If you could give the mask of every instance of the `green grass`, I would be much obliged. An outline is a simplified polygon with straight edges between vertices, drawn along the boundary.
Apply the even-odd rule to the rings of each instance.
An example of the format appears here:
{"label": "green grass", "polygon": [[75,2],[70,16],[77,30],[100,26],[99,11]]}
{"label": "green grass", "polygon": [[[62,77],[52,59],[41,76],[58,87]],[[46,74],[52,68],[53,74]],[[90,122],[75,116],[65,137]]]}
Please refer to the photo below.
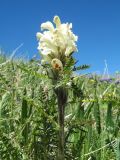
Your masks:
{"label": "green grass", "polygon": [[[28,62],[20,60],[12,60],[8,61],[4,55],[0,55],[0,60],[0,129],[0,160],[56,160],[58,139],[57,137],[59,128],[57,118],[58,118],[57,103],[56,96],[54,92],[55,85],[51,84],[51,80],[46,74],[42,74],[42,70],[44,70],[39,64],[39,60],[32,60]],[[120,89],[120,84],[99,81],[99,76],[95,75],[91,79],[84,75],[81,75],[71,79],[72,85],[67,87],[68,91],[68,100],[65,109],[65,160],[120,160]],[[71,78],[64,76],[63,81],[58,84],[59,85],[67,86],[66,84]]]}

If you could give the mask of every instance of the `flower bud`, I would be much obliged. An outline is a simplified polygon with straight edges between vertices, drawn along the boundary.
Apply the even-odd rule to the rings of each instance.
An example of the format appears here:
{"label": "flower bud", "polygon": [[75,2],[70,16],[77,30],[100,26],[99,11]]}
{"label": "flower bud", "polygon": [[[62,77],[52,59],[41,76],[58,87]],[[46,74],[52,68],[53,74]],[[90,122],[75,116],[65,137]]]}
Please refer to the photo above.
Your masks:
{"label": "flower bud", "polygon": [[59,27],[61,24],[60,18],[57,16],[55,16],[53,20],[53,21],[56,25],[56,27]]}
{"label": "flower bud", "polygon": [[61,71],[62,69],[63,71],[63,67],[62,63],[59,59],[55,58],[51,61],[51,64],[53,68],[53,69]]}

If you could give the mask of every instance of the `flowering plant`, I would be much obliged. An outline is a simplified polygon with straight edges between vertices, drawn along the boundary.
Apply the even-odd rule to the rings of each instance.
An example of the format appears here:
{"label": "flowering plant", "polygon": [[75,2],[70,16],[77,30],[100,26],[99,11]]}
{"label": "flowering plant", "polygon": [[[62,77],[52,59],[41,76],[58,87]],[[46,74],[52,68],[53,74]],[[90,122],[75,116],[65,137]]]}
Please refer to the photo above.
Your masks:
{"label": "flowering plant", "polygon": [[55,16],[53,20],[55,26],[50,22],[49,21],[41,24],[41,31],[42,29],[43,33],[38,32],[36,35],[38,40],[39,40],[38,47],[39,52],[41,53],[42,58],[42,62],[46,63],[46,62],[52,65],[52,68],[58,70],[62,70],[65,64],[65,62],[66,58],[71,56],[73,52],[78,51],[77,49],[76,42],[78,38],[71,30],[72,28],[72,23],[68,24],[69,23],[63,23],[62,25],[60,18],[57,16]]}
{"label": "flowering plant", "polygon": [[73,80],[74,76],[73,75],[73,71],[84,69],[88,68],[88,66],[86,65],[75,67],[75,61],[73,57],[73,53],[78,51],[76,43],[78,39],[78,38],[72,31],[72,23],[61,23],[60,17],[56,16],[55,16],[53,20],[54,24],[48,21],[44,23],[41,24],[41,30],[43,31],[42,33],[38,32],[36,35],[39,42],[38,43],[38,49],[42,57],[41,63],[43,67],[47,72],[48,78],[49,76],[52,81],[52,83],[53,89],[57,99],[58,115],[58,123],[59,127],[58,136],[58,150],[57,159],[60,160],[64,160],[65,158],[64,148],[65,146],[65,135],[64,128],[65,122],[64,124],[65,114],[65,108],[67,104],[68,98],[68,88],[74,86],[75,86]]}

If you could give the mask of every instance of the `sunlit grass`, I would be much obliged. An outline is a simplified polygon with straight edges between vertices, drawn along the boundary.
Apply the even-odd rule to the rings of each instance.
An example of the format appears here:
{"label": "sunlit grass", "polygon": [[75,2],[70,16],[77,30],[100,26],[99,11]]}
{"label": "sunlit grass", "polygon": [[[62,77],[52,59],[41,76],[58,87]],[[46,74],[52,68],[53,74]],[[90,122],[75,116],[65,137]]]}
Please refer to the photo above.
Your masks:
{"label": "sunlit grass", "polygon": [[[57,121],[58,114],[56,96],[53,91],[54,85],[51,84],[47,76],[41,72],[42,67],[39,65],[39,61],[33,60],[27,62],[9,59],[4,55],[0,55],[0,126],[0,159],[5,160],[52,160],[56,159],[57,151],[57,143],[58,139],[57,135],[59,127]],[[96,75],[90,77],[86,75],[81,75],[73,78],[68,86],[68,100],[65,111],[65,157],[69,160],[94,160],[92,159],[101,160],[120,160],[120,147],[119,149],[120,141],[119,139],[120,135],[120,87],[119,83],[114,83],[117,81],[113,76],[113,81],[100,81],[100,77]],[[68,79],[63,79],[62,85],[68,84]]]}

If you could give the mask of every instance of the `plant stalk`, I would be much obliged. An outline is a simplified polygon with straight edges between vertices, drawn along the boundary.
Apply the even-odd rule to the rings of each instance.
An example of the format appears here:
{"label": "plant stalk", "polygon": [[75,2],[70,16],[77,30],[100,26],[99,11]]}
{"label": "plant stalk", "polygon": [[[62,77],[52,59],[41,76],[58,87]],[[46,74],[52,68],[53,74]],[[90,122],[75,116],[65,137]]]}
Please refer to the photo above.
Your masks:
{"label": "plant stalk", "polygon": [[65,142],[64,127],[64,115],[65,117],[64,113],[65,109],[65,105],[67,101],[67,96],[66,92],[63,88],[59,88],[56,93],[57,94],[58,102],[58,122],[59,126],[58,137],[58,155],[57,160],[64,160],[65,158],[64,150]]}
{"label": "plant stalk", "polygon": [[59,101],[58,106],[58,120],[59,126],[58,141],[58,160],[64,160],[64,107]]}

